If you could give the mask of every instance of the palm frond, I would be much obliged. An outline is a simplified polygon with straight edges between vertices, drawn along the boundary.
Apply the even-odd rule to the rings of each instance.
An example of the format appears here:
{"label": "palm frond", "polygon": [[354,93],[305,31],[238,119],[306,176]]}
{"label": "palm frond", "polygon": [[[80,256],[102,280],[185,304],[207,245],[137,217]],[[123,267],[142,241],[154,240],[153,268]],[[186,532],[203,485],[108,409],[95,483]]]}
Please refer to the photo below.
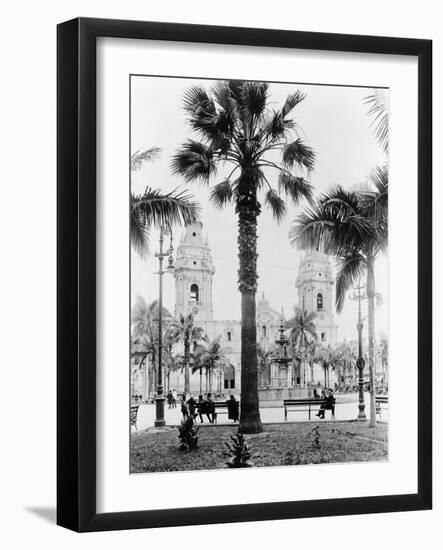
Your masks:
{"label": "palm frond", "polygon": [[149,228],[146,224],[145,218],[140,210],[131,211],[130,234],[131,244],[136,253],[143,259],[149,255]]}
{"label": "palm frond", "polygon": [[192,195],[188,195],[183,191],[178,193],[177,189],[169,193],[164,194],[159,190],[147,188],[143,194],[139,195],[131,194],[131,213],[130,224],[131,244],[140,256],[145,257],[149,251],[149,230],[152,225],[158,227],[176,225],[185,225],[194,222],[199,219],[200,206],[194,201]]}
{"label": "palm frond", "polygon": [[202,143],[192,140],[188,140],[177,152],[172,158],[171,168],[173,174],[179,174],[187,181],[201,180],[207,184],[211,176],[216,174],[217,169],[212,149]]}
{"label": "palm frond", "polygon": [[142,166],[144,162],[148,161],[152,161],[158,158],[160,154],[161,149],[157,147],[153,147],[145,150],[140,150],[131,155],[130,164],[131,162],[131,171],[135,171],[139,170]]}
{"label": "palm frond", "polygon": [[264,202],[271,210],[274,218],[279,224],[285,216],[287,211],[286,203],[278,194],[275,190],[271,188],[265,193]]}
{"label": "palm frond", "polygon": [[291,227],[289,234],[289,239],[291,244],[301,250],[313,249],[325,252],[328,248],[329,237],[333,233],[335,226],[334,221],[325,218],[318,203],[308,208],[298,214]]}
{"label": "palm frond", "polygon": [[309,171],[314,168],[315,158],[315,152],[300,139],[298,139],[284,146],[282,156],[284,164],[289,167],[292,168],[296,166],[304,166]]}
{"label": "palm frond", "polygon": [[285,119],[288,114],[300,103],[305,99],[306,95],[299,90],[297,90],[290,94],[287,98],[282,108],[281,113],[283,119]]}
{"label": "palm frond", "polygon": [[346,293],[352,285],[356,283],[360,279],[364,277],[366,269],[365,258],[360,253],[356,252],[355,254],[351,254],[337,259],[336,291],[336,309],[339,314],[342,310],[346,295]]}
{"label": "palm frond", "polygon": [[255,117],[259,117],[263,115],[265,111],[268,99],[269,84],[265,82],[257,82],[245,81],[241,87],[240,95],[243,108],[248,115]]}
{"label": "palm frond", "polygon": [[294,176],[285,172],[281,172],[279,176],[279,182],[278,180],[279,189],[284,192],[287,196],[291,198],[295,205],[298,205],[302,198],[305,198],[311,205],[313,200],[313,190],[312,185],[303,178]]}
{"label": "palm frond", "polygon": [[378,237],[377,230],[372,221],[357,202],[358,210],[354,210],[342,197],[341,192],[336,196],[332,191],[321,196],[319,200],[299,214],[294,221],[290,231],[289,237],[292,244],[303,250],[311,249],[319,250],[327,254],[338,256],[345,254],[349,250],[361,250],[369,243],[373,242]]}
{"label": "palm frond", "polygon": [[225,206],[231,202],[235,194],[235,189],[234,191],[233,185],[227,178],[221,182],[213,186],[210,191],[210,201],[212,205],[219,209],[223,208]]}
{"label": "palm frond", "polygon": [[368,115],[372,120],[371,125],[374,135],[384,152],[388,155],[389,149],[389,115],[385,100],[380,90],[374,90],[371,94],[364,98],[363,102],[365,105],[369,105]]}
{"label": "palm frond", "polygon": [[283,139],[287,131],[294,127],[294,122],[291,120],[284,120],[280,111],[273,111],[266,123],[263,129],[263,135],[269,139],[271,143],[280,139]]}
{"label": "palm frond", "polygon": [[200,116],[200,114],[205,113],[215,113],[215,108],[214,104],[212,100],[203,86],[193,86],[186,91],[183,98],[183,105],[185,110],[192,115]]}

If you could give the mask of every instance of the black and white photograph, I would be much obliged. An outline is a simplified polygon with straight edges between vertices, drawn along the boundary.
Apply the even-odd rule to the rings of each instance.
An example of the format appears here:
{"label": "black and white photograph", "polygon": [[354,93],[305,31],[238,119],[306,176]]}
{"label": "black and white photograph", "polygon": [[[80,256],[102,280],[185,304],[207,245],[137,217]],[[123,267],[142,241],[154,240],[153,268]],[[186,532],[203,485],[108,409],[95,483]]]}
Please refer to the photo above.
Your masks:
{"label": "black and white photograph", "polygon": [[389,462],[389,248],[388,219],[389,143],[389,88],[221,79],[217,80],[131,74],[130,79],[129,207],[130,215],[130,295],[128,365],[130,450],[130,474],[240,468],[320,466],[325,463]]}

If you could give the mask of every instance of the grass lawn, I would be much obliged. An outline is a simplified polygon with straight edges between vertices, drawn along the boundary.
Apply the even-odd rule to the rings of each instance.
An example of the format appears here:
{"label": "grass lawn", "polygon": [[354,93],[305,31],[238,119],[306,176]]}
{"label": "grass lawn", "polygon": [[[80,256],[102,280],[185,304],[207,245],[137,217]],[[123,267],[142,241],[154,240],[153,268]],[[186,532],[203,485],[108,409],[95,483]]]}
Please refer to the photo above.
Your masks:
{"label": "grass lawn", "polygon": [[[246,442],[249,448],[253,465],[257,467],[306,464],[378,461],[386,461],[388,456],[388,435],[387,424],[379,423],[372,429],[363,423],[353,422],[327,422],[319,424],[319,448],[315,443],[312,429],[318,424],[305,422],[283,424],[265,424],[263,434],[246,435]],[[206,425],[199,430],[199,448],[193,451],[183,452],[178,450],[178,430],[174,428],[161,432],[141,432],[131,435],[131,473],[171,471],[221,469],[226,468],[225,463],[228,459],[222,455],[226,450],[224,442],[229,440],[229,435],[236,435],[237,426],[210,426]]]}

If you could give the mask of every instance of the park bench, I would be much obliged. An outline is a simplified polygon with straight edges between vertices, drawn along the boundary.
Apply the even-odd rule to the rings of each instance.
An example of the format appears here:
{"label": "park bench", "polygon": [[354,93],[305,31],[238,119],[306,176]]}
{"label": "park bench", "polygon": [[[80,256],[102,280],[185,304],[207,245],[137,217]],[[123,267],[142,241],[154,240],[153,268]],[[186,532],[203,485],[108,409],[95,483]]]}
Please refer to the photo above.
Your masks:
{"label": "park bench", "polygon": [[[307,411],[309,420],[311,419],[311,411],[316,409],[317,413],[321,406],[325,404],[325,399],[319,398],[320,399],[312,398],[301,398],[299,399],[287,399],[283,401],[284,409],[284,416],[286,421],[288,413],[295,410]],[[333,417],[335,412],[335,407],[334,405],[331,412]]]}
{"label": "park bench", "polygon": [[376,414],[380,414],[380,418],[382,415],[382,408],[387,409],[388,409],[388,396],[386,395],[379,395],[375,397],[376,405]]}
{"label": "park bench", "polygon": [[138,415],[139,405],[131,405],[130,412],[130,425],[135,427],[135,430],[137,430],[137,421]]}
{"label": "park bench", "polygon": [[[217,420],[217,416],[220,414],[228,414],[228,405],[226,401],[216,401],[214,402],[215,410],[215,423]],[[196,412],[198,415],[198,402],[197,404]],[[207,413],[202,413],[205,414]]]}

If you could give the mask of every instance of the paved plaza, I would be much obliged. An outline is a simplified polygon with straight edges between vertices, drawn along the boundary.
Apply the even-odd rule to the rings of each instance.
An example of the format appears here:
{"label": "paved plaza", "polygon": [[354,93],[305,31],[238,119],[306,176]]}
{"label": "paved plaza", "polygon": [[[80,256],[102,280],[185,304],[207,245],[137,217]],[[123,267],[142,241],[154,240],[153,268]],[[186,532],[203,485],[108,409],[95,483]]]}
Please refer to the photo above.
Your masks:
{"label": "paved plaza", "polygon": [[[335,420],[343,421],[356,420],[358,412],[358,394],[338,394],[336,397]],[[155,404],[142,404],[139,408],[137,423],[137,430],[141,431],[154,426],[155,414]],[[283,405],[272,407],[261,407],[260,412],[262,422],[267,424],[281,422],[285,422]],[[179,401],[176,408],[169,409],[165,401],[165,416],[166,424],[171,426],[180,424],[181,419],[180,406]],[[308,411],[293,410],[288,413],[288,418],[287,422],[304,422],[308,421]],[[326,420],[320,420],[315,415],[317,410],[311,410],[311,422],[327,422],[330,418],[330,411],[326,411]],[[218,414],[217,420],[217,424],[224,425],[234,423],[227,419],[227,414]],[[366,413],[369,418],[369,394],[365,392],[365,399]],[[388,421],[388,410],[382,410],[382,420]],[[204,416],[204,424],[209,424],[208,420]],[[379,421],[380,417],[378,414],[377,418]],[[196,421],[200,424],[198,417]]]}

